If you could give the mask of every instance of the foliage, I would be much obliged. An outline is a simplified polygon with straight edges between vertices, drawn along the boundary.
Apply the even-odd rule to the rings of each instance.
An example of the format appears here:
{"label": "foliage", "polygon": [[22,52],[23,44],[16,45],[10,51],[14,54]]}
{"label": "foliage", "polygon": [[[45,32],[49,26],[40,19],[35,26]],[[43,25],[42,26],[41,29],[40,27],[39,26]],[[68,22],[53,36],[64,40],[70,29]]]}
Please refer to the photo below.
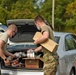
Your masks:
{"label": "foliage", "polygon": [[[45,1],[41,0],[0,0],[0,22],[4,23],[5,24],[6,24],[6,20],[9,19],[24,19],[29,18],[27,19],[32,18],[33,18],[39,14],[41,15],[47,20],[51,23],[52,23],[52,0],[43,0]],[[54,16],[55,20],[54,21],[55,26],[54,26],[56,31],[69,31],[66,29],[70,28],[68,29],[72,31],[70,32],[76,32],[76,16],[75,18],[76,14],[76,0],[55,0],[55,11]]]}
{"label": "foliage", "polygon": [[10,13],[1,7],[0,8],[0,22],[4,23],[3,22],[5,23],[5,20],[7,20],[7,15]]}
{"label": "foliage", "polygon": [[27,0],[29,1],[23,0],[18,0],[12,7],[11,13],[12,11],[11,16],[11,17],[15,19],[16,18],[33,18],[33,17],[35,13],[33,13],[34,11],[33,3],[31,2],[34,0]]}
{"label": "foliage", "polygon": [[44,18],[50,21],[51,24],[52,16],[52,1],[48,0],[46,0],[43,4],[42,10],[41,8],[40,10],[40,14],[44,16]]}

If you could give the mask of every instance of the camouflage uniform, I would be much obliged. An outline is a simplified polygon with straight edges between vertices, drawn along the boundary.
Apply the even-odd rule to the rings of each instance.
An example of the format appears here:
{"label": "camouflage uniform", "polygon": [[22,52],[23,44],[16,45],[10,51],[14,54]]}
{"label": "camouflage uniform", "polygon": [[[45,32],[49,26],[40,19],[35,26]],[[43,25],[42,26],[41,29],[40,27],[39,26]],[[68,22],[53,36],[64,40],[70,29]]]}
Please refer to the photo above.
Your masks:
{"label": "camouflage uniform", "polygon": [[[56,75],[57,68],[58,64],[58,57],[57,53],[54,53],[47,50],[48,49],[43,48],[42,51],[43,49],[43,58],[44,64],[43,69],[44,71],[44,75]],[[42,27],[42,32],[41,30],[42,34],[44,31],[48,31],[49,33],[49,38],[53,40],[54,40],[54,36],[52,31],[50,27],[46,25],[47,26]]]}
{"label": "camouflage uniform", "polygon": [[42,53],[44,53],[43,57],[44,65],[43,69],[44,71],[44,75],[56,75],[56,72],[58,64],[58,57],[56,53],[52,53],[45,49],[44,48],[44,52]]}

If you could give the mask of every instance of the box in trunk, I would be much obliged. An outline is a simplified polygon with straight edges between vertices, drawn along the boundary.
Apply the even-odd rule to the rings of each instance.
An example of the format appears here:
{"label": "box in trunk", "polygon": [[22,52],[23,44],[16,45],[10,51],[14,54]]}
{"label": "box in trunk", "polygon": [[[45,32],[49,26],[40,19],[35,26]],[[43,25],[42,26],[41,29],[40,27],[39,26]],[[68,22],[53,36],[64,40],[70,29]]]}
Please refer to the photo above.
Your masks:
{"label": "box in trunk", "polygon": [[25,58],[25,67],[28,68],[35,68],[36,69],[44,67],[43,66],[43,62],[39,59],[37,59]]}

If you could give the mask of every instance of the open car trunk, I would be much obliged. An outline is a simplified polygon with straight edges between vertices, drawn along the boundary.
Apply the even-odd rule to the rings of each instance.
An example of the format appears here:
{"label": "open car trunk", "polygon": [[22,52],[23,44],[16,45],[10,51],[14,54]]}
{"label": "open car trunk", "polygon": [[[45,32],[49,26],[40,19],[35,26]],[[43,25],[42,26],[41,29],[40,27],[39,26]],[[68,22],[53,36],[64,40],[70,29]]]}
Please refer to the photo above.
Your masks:
{"label": "open car trunk", "polygon": [[[14,48],[13,50],[13,46],[11,47],[9,49],[9,47],[6,49],[10,50],[11,53],[16,54],[18,54],[16,55],[20,57],[14,58],[12,59],[10,64],[11,65],[5,65],[2,59],[1,62],[1,74],[4,75],[44,75],[43,69],[41,68],[43,68],[43,64],[42,60],[38,59],[43,56],[43,53],[41,52],[39,52],[35,54],[36,56],[36,58],[27,58],[27,51],[30,49],[18,49],[18,50]],[[6,58],[11,59],[10,57],[10,56]],[[17,47],[18,47],[18,46],[17,45]]]}
{"label": "open car trunk", "polygon": [[13,23],[17,26],[18,30],[17,34],[12,38],[10,38],[10,41],[15,43],[19,43],[26,42],[24,43],[28,42],[32,42],[33,44],[33,37],[36,31],[39,31],[36,27],[34,23],[34,20],[32,19],[18,19],[16,20],[8,20],[7,23],[8,27],[10,24],[14,24]]}
{"label": "open car trunk", "polygon": [[41,52],[35,53],[35,58],[31,57],[28,58],[27,55],[27,51],[30,49],[25,49],[19,50],[21,49],[17,50],[17,48],[15,51],[15,48],[13,52],[11,49],[11,53],[16,54],[17,58],[13,58],[9,56],[10,57],[7,57],[10,61],[11,62],[10,65],[5,65],[2,60],[1,63],[3,65],[0,65],[6,68],[11,68],[18,69],[16,68],[21,69],[21,68],[24,69],[22,68],[27,69],[35,69],[33,70],[37,69],[35,70],[40,69],[42,69],[43,65],[43,63],[41,59],[40,58],[42,57],[43,53]]}
{"label": "open car trunk", "polygon": [[[1,67],[3,70],[5,70],[3,69],[8,70],[9,73],[10,69],[16,71],[20,72],[19,71],[23,72],[25,69],[25,71],[30,70],[32,72],[37,72],[35,71],[40,72],[42,72],[43,63],[42,60],[41,61],[38,57],[42,57],[43,53],[41,52],[35,53],[36,58],[35,56],[35,58],[28,58],[27,55],[27,51],[31,49],[33,50],[39,46],[35,45],[34,45],[33,41],[34,43],[33,37],[36,31],[39,31],[36,27],[34,23],[33,19],[19,19],[15,20],[9,20],[7,21],[7,25],[12,24],[16,24],[17,28],[18,26],[18,31],[16,35],[10,39],[9,38],[10,43],[9,41],[9,47],[8,45],[7,50],[14,54],[15,54],[19,57],[15,58],[13,58],[13,60],[10,56],[6,58],[11,59],[12,59],[10,64],[9,66],[8,64],[8,66],[4,64],[2,60],[1,61]],[[34,75],[34,74],[29,74],[25,73],[28,75]],[[10,44],[11,42],[15,44],[11,45]],[[20,74],[16,74],[14,75],[18,75]],[[38,75],[36,73],[35,75]],[[23,43],[25,44],[20,44]],[[5,71],[1,71],[4,72],[5,72]],[[39,74],[42,75],[44,74]]]}

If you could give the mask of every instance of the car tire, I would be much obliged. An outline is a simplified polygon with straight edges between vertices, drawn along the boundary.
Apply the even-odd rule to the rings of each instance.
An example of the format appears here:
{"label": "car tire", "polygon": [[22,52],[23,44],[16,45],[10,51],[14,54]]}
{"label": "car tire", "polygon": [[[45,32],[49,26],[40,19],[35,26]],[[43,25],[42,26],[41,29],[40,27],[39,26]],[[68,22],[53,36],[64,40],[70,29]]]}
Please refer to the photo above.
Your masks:
{"label": "car tire", "polygon": [[70,75],[75,75],[75,71],[76,70],[72,69],[71,68]]}

